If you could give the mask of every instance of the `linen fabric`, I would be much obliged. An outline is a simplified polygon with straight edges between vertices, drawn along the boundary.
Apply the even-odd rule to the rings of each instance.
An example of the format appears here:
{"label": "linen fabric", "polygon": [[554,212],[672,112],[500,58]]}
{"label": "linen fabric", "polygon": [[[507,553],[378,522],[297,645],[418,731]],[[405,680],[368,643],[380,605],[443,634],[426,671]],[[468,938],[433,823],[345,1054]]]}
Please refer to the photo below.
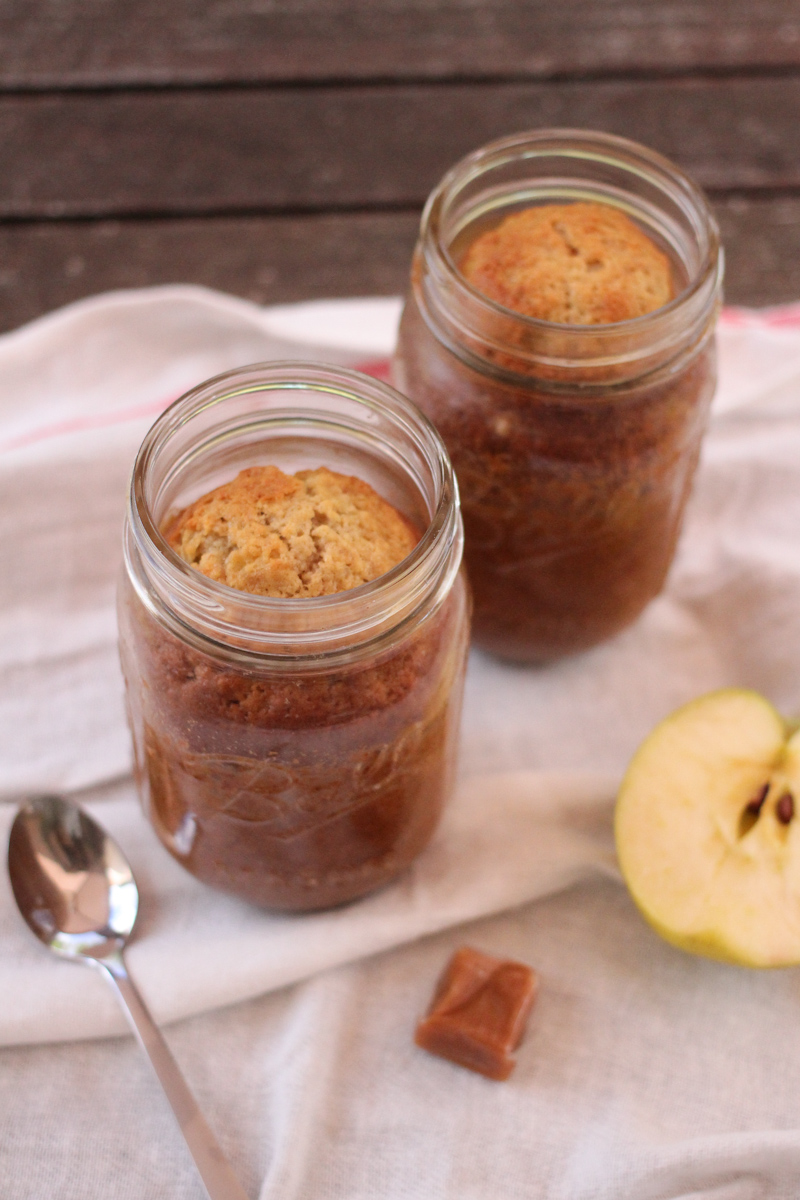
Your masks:
{"label": "linen fabric", "polygon": [[[629,630],[587,654],[544,669],[512,667],[473,651],[468,674],[458,791],[431,846],[399,881],[374,896],[332,913],[278,918],[208,890],[182,871],[152,835],[134,799],[115,642],[114,600],[127,477],[148,423],[172,398],[213,373],[265,358],[315,358],[384,371],[400,308],[397,301],[325,302],[267,310],[198,288],[170,287],[112,294],[80,303],[0,338],[0,523],[5,569],[0,575],[0,818],[5,837],[19,794],[53,789],[72,792],[114,833],[133,863],[143,900],[129,967],[169,1041],[250,1194],[268,1200],[440,1200],[535,1197],[557,1200],[752,1200],[800,1195],[799,1056],[793,1049],[800,1008],[800,978],[795,970],[758,973],[692,958],[664,944],[642,923],[618,877],[610,827],[615,786],[634,748],[660,717],[705,690],[734,683],[762,690],[787,716],[800,713],[800,306],[762,313],[727,311],[720,325],[720,387],[668,588]],[[4,874],[0,884],[0,1195],[28,1200],[203,1196],[182,1141],[143,1059],[99,974],[50,957],[20,921]],[[531,963],[541,975],[541,991],[510,1082],[496,1085],[413,1047],[412,1030],[452,949],[465,942]]]}

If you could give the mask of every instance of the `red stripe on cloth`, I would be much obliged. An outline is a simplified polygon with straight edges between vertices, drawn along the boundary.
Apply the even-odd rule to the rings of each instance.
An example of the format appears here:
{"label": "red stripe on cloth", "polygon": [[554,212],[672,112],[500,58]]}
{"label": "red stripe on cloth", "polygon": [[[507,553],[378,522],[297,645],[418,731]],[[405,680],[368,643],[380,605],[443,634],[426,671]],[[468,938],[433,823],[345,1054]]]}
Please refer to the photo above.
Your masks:
{"label": "red stripe on cloth", "polygon": [[154,401],[109,413],[88,415],[46,425],[13,438],[0,442],[0,452],[18,449],[48,439],[78,432],[84,432],[137,420],[150,415],[160,415],[177,397],[173,396],[166,400]]}
{"label": "red stripe on cloth", "polygon": [[758,327],[795,329],[800,328],[800,302],[762,310],[730,307],[723,309],[721,316],[721,323],[731,328],[758,328]]}
{"label": "red stripe on cloth", "polygon": [[[179,396],[172,396],[168,399],[154,401],[113,412],[87,415],[49,424],[0,442],[0,452],[16,450],[42,441],[61,436],[90,431],[138,420],[144,417],[160,415]],[[374,359],[356,365],[356,370],[383,381],[389,381],[390,359]]]}
{"label": "red stripe on cloth", "polygon": [[384,382],[390,382],[390,369],[391,361],[388,357],[365,362],[356,365],[355,369],[364,374],[368,375]]}

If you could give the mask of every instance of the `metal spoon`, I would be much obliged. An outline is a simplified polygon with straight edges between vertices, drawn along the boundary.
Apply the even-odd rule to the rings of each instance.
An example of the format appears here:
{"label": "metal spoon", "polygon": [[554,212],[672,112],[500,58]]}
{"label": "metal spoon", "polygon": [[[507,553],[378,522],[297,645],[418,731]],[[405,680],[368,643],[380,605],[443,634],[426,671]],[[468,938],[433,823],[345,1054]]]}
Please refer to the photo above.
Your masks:
{"label": "metal spoon", "polygon": [[123,958],[123,950],[138,915],[138,890],[129,864],[115,841],[84,811],[63,797],[43,796],[29,801],[21,807],[10,829],[8,867],[13,892],[21,914],[37,937],[56,954],[97,967],[113,986],[133,1030],[149,1058],[170,1103],[211,1200],[248,1200],[199,1108],[165,1042],[129,976]]}

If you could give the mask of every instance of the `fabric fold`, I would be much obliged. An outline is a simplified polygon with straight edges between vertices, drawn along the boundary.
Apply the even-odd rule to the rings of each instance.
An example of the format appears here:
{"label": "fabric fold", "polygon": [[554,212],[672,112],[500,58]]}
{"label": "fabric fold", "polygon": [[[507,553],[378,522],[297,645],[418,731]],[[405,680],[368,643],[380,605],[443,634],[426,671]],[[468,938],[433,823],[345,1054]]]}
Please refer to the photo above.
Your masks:
{"label": "fabric fold", "polygon": [[[614,792],[614,779],[588,774],[514,772],[475,778],[461,785],[432,844],[398,881],[360,901],[331,911],[295,916],[269,914],[214,892],[197,882],[169,857],[145,822],[129,784],[121,784],[101,798],[88,799],[87,807],[125,848],[141,891],[140,915],[128,955],[129,966],[159,1023],[166,1023],[263,994],[322,972],[459,924],[554,894],[597,873],[616,877],[609,814]],[[121,1034],[128,1028],[111,993],[92,971],[57,960],[34,940],[16,911],[6,878],[0,885],[0,943],[6,950],[0,961],[0,1044],[71,1040]],[[14,808],[0,808],[0,839],[6,844]]]}

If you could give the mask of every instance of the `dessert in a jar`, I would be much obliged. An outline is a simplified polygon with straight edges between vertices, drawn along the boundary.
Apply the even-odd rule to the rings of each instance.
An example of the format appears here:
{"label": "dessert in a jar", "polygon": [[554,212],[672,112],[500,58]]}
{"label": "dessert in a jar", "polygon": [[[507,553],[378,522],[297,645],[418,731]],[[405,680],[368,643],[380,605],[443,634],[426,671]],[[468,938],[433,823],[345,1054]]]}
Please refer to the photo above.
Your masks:
{"label": "dessert in a jar", "polygon": [[163,844],[188,870],[209,884],[277,910],[300,911],[337,905],[379,887],[403,870],[430,840],[452,784],[469,626],[469,603],[460,564],[463,541],[457,491],[448,456],[433,426],[412,404],[385,385],[344,369],[286,363],[256,365],[218,377],[188,393],[159,418],[142,444],[133,473],[119,604],[120,641],[137,782],[146,812]]}
{"label": "dessert in a jar", "polygon": [[715,384],[714,327],[720,300],[722,257],[716,224],[702,193],[690,179],[661,156],[622,138],[582,131],[546,130],[503,139],[469,156],[450,171],[429,198],[422,221],[393,369],[394,383],[432,418],[448,447],[460,486],[465,532],[465,558],[474,598],[473,634],[479,646],[519,662],[543,662],[586,649],[627,626],[660,590],[672,560]]}

